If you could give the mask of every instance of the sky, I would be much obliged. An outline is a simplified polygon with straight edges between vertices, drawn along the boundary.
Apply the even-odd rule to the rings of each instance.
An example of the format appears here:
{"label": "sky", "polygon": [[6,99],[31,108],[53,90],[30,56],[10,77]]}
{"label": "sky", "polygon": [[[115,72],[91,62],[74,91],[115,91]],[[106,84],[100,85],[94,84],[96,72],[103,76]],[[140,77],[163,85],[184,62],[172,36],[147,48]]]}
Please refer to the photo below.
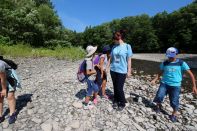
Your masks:
{"label": "sky", "polygon": [[77,32],[83,32],[87,26],[95,26],[99,25],[103,23],[109,22],[115,19],[118,19],[123,18],[129,16],[134,16],[144,14],[144,13],[150,15],[148,16],[153,16],[158,13],[161,12],[166,11],[170,13],[178,9],[191,3],[192,3],[193,0],[51,0],[54,6],[56,11],[62,22],[65,28],[67,28]]}

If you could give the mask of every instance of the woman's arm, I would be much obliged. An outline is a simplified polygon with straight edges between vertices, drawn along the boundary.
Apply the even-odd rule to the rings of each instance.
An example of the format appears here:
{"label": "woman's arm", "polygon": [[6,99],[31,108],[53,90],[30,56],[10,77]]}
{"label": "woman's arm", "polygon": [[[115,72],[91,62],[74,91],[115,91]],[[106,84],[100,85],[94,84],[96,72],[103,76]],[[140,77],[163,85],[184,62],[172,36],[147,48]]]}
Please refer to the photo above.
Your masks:
{"label": "woman's arm", "polygon": [[128,65],[127,69],[128,67],[127,77],[130,77],[131,75],[131,63],[132,65],[131,61],[131,57],[129,57],[127,61],[128,61],[127,67]]}

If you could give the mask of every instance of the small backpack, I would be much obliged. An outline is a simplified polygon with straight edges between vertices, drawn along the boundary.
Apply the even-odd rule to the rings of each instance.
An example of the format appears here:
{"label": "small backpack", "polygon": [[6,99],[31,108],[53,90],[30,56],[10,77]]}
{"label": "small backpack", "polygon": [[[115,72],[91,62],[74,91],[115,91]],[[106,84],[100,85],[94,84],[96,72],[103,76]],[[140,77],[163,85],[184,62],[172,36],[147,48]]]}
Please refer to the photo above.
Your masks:
{"label": "small backpack", "polygon": [[79,81],[79,82],[83,83],[85,81],[86,77],[86,60],[83,60],[79,66],[77,74],[77,78]]}
{"label": "small backpack", "polygon": [[102,54],[101,53],[99,54],[94,56],[93,60],[93,64],[96,65],[98,65],[100,61],[100,57]]}
{"label": "small backpack", "polygon": [[4,59],[3,56],[0,56],[0,60],[1,60],[8,64],[11,68],[12,69],[16,70],[18,67],[18,65],[13,61],[8,59]]}

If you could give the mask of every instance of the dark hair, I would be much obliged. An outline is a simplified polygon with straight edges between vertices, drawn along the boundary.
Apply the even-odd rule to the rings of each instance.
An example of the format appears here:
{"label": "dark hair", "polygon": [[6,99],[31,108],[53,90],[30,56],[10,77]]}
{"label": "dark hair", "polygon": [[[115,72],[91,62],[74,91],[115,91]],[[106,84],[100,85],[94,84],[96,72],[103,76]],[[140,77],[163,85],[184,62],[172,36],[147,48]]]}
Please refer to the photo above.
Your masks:
{"label": "dark hair", "polygon": [[126,32],[126,30],[118,30],[120,31],[115,31],[117,32],[113,33],[113,40],[120,40],[120,39],[124,40]]}
{"label": "dark hair", "polygon": [[103,48],[103,54],[106,54],[107,52],[111,52],[111,47],[109,45],[105,45]]}
{"label": "dark hair", "polygon": [[13,61],[8,59],[4,59],[3,56],[0,56],[0,60],[1,60],[8,64],[12,69],[16,70],[18,67],[18,65]]}

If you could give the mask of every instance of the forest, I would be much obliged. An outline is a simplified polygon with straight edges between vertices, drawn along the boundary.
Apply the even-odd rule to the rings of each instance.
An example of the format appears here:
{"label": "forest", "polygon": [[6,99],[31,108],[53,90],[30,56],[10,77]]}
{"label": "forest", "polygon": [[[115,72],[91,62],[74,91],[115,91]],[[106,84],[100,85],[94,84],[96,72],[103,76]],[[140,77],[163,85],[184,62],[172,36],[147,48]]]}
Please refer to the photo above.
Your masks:
{"label": "forest", "polygon": [[121,19],[115,19],[109,22],[103,23],[97,26],[93,27],[89,26],[82,32],[77,32],[64,27],[60,18],[54,8],[53,3],[49,0],[0,0],[0,45],[7,45],[11,46],[15,45],[20,44],[28,45],[34,48],[44,48],[53,49],[57,47],[82,47],[84,48],[88,45],[98,45],[100,50],[103,45],[109,44],[113,44],[112,38],[113,32],[121,29],[126,30],[126,36],[125,41],[132,46],[134,52],[139,53],[163,53],[168,47],[173,46],[177,47],[181,53],[197,53],[197,49],[195,48],[197,44],[197,1],[194,1],[190,4],[175,11],[171,13],[167,13],[166,11],[160,12],[153,16],[150,16],[146,14],[143,14],[135,16],[127,16]]}

